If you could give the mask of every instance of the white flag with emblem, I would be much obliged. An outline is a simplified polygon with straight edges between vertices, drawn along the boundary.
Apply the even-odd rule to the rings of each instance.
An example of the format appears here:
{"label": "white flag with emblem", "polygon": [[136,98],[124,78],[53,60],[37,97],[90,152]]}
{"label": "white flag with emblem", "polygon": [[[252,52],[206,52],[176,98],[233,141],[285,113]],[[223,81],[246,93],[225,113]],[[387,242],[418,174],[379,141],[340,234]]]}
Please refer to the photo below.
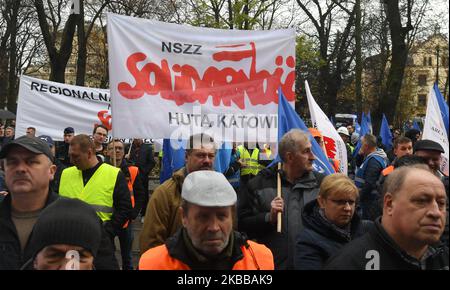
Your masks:
{"label": "white flag with emblem", "polygon": [[348,169],[347,162],[347,155],[346,146],[344,142],[326,115],[317,104],[312,95],[307,81],[305,81],[305,86],[307,97],[311,118],[311,120],[315,127],[319,130],[323,137],[324,144],[328,158],[335,159],[339,160],[339,167],[341,173],[347,174]]}

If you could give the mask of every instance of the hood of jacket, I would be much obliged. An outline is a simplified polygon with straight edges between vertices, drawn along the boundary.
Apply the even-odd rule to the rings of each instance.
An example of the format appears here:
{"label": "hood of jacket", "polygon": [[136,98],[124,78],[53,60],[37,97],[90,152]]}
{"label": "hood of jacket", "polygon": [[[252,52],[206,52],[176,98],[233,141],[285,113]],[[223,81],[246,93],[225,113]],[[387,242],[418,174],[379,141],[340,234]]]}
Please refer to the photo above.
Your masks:
{"label": "hood of jacket", "polygon": [[366,158],[367,159],[373,156],[377,156],[381,157],[386,161],[388,161],[388,159],[387,155],[383,149],[379,148],[377,148],[377,150],[369,154]]}

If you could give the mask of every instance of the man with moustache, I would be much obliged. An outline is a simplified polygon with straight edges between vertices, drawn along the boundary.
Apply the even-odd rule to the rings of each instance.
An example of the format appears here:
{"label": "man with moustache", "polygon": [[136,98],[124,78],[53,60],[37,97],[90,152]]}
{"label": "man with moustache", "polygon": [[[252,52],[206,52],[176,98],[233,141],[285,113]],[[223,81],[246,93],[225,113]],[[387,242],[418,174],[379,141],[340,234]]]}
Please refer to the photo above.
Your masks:
{"label": "man with moustache", "polygon": [[176,234],[168,239],[166,243],[146,251],[142,256],[139,263],[139,270],[273,270],[273,255],[267,247],[248,240],[238,232],[233,231],[233,213],[237,198],[235,191],[222,173],[206,170],[200,170],[188,174],[183,183],[182,192],[182,202],[179,210],[182,217],[182,228],[178,230]]}

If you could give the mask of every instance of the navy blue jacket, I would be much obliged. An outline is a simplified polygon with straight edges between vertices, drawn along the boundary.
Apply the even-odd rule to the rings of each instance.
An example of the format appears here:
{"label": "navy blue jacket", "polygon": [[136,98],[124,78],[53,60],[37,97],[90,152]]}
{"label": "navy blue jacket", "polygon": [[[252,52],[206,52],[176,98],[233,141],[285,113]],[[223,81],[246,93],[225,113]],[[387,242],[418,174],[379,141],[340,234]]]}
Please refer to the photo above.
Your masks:
{"label": "navy blue jacket", "polygon": [[328,259],[339,251],[345,244],[367,232],[374,224],[370,221],[360,219],[359,215],[355,212],[350,224],[350,233],[344,231],[325,219],[319,212],[319,205],[316,199],[305,205],[302,215],[304,229],[298,235],[296,245],[294,261],[295,269],[302,270],[321,270]]}

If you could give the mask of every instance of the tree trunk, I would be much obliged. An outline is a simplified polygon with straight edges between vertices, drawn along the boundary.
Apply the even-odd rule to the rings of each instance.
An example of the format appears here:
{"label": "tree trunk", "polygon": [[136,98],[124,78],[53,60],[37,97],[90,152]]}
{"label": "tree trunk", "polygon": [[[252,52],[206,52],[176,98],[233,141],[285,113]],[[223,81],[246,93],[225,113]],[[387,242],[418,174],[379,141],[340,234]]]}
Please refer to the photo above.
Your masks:
{"label": "tree trunk", "polygon": [[56,40],[51,35],[49,26],[46,19],[47,17],[42,0],[34,0],[35,6],[37,11],[39,23],[44,41],[50,58],[50,80],[62,83],[65,83],[65,71],[67,64],[72,52],[72,45],[77,19],[77,15],[73,14],[69,16],[64,28],[59,51],[56,48]]}
{"label": "tree trunk", "polygon": [[228,15],[229,27],[230,29],[234,29],[233,18],[233,13],[232,0],[228,0]]}
{"label": "tree trunk", "polygon": [[329,73],[330,71],[328,55],[328,41],[323,34],[319,33],[320,40],[320,46],[319,50],[321,59],[326,63],[320,67],[319,71],[318,88],[318,103],[327,115],[329,114],[328,109],[328,101],[326,97],[327,96],[326,85],[327,81],[330,77]]}
{"label": "tree trunk", "polygon": [[246,30],[250,29],[249,28],[249,0],[245,0],[244,8],[243,9],[243,13],[245,17],[244,21],[244,25],[243,29]]}
{"label": "tree trunk", "polygon": [[86,66],[87,60],[87,39],[85,35],[84,18],[84,1],[80,0],[80,14],[78,15],[77,28],[78,52],[77,66],[76,77],[76,85],[81,86],[85,85]]}
{"label": "tree trunk", "polygon": [[20,4],[20,0],[15,0],[12,7],[11,20],[11,31],[10,44],[9,67],[8,83],[7,100],[7,109],[12,112],[16,112],[17,104],[17,89],[16,72],[17,64],[16,60],[17,58],[17,51],[16,38],[18,29],[17,25],[17,21]]}
{"label": "tree trunk", "polygon": [[[0,39],[0,109],[5,109],[7,102],[8,70],[8,58],[9,60],[7,48],[8,41],[10,37],[11,32],[11,28],[10,21],[6,21],[6,28],[3,35]],[[4,6],[0,13],[2,13],[2,17],[6,18],[11,8],[11,1],[6,1]]]}
{"label": "tree trunk", "polygon": [[378,109],[374,115],[373,122],[373,128],[378,130],[380,126],[383,112],[388,120],[394,120],[395,112],[401,89],[408,52],[408,48],[405,41],[408,31],[412,29],[408,23],[407,27],[402,27],[400,11],[399,10],[399,0],[385,0],[386,13],[390,31],[392,46],[391,66],[390,66],[385,90],[379,101]]}
{"label": "tree trunk", "polygon": [[6,51],[7,50],[0,47],[0,109],[4,109],[6,105],[7,95],[7,84],[8,78],[7,80],[8,70],[8,59]]}
{"label": "tree trunk", "polygon": [[362,104],[363,100],[362,95],[362,70],[363,70],[362,66],[361,37],[361,0],[356,0],[355,5],[355,51],[356,55],[355,60],[355,97],[357,113],[358,117],[362,112]]}

